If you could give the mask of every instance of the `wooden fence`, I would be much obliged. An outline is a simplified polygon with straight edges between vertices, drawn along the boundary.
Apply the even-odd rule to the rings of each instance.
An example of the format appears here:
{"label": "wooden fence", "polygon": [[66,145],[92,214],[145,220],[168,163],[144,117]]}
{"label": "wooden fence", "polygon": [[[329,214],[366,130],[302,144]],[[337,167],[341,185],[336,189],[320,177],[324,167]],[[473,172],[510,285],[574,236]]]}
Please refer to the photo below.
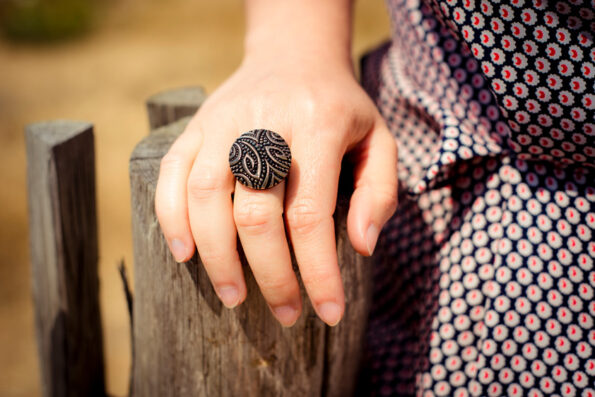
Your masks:
{"label": "wooden fence", "polygon": [[[364,342],[364,335],[371,297],[371,260],[356,253],[349,242],[346,229],[347,211],[353,183],[350,165],[343,164],[334,218],[338,256],[346,294],[346,307],[343,320],[336,327],[329,327],[316,317],[300,279],[301,294],[304,298],[303,314],[292,328],[283,328],[274,319],[257,286],[238,240],[238,246],[248,289],[247,301],[233,310],[226,309],[217,297],[197,254],[187,263],[177,264],[169,252],[154,211],[154,194],[161,158],[206,97],[200,88],[192,87],[163,92],[150,98],[147,102],[151,131],[135,148],[129,161],[135,273],[132,312],[132,362],[130,396],[348,396],[353,394]],[[95,194],[93,126],[87,123],[67,121],[53,121],[29,125],[26,129],[33,292],[43,396],[99,396],[105,394],[97,264],[97,228]],[[298,266],[292,251],[294,270]]]}

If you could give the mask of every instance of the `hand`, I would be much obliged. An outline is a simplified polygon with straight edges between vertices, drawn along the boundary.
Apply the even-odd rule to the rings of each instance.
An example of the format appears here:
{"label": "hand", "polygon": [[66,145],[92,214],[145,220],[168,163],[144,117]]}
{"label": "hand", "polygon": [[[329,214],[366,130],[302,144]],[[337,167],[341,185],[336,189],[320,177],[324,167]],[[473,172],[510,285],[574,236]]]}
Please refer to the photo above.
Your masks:
{"label": "hand", "polygon": [[[156,211],[161,227],[176,261],[187,261],[193,256],[195,244],[216,292],[226,307],[234,307],[246,298],[246,288],[236,244],[236,229],[255,278],[274,315],[283,326],[292,326],[299,317],[302,305],[297,279],[293,271],[285,230],[289,234],[305,287],[318,316],[330,326],[338,323],[344,312],[344,293],[338,265],[333,221],[341,162],[345,154],[355,163],[355,189],[350,202],[347,224],[349,238],[356,251],[363,255],[371,255],[382,227],[395,211],[397,202],[397,152],[395,142],[373,103],[357,82],[350,67],[325,59],[295,53],[281,57],[248,57],[233,75],[209,97],[162,160],[155,198]],[[259,128],[269,129],[282,135],[292,150],[292,165],[287,179],[271,189],[260,191],[250,189],[237,182],[231,173],[228,161],[229,149],[236,138],[244,132]]]}

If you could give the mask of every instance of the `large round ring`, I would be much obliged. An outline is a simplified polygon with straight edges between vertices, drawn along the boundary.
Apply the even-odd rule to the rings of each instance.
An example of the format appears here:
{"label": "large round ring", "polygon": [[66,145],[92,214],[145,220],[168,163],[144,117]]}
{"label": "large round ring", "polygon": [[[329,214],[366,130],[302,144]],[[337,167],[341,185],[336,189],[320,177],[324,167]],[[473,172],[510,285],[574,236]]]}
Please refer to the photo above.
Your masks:
{"label": "large round ring", "polygon": [[257,129],[246,132],[236,139],[232,145],[229,154],[229,162],[231,170],[236,179],[242,184],[251,188],[261,190],[271,188],[284,180],[289,171],[291,163],[291,155],[290,148],[282,137],[278,134],[272,131],[263,129]]}

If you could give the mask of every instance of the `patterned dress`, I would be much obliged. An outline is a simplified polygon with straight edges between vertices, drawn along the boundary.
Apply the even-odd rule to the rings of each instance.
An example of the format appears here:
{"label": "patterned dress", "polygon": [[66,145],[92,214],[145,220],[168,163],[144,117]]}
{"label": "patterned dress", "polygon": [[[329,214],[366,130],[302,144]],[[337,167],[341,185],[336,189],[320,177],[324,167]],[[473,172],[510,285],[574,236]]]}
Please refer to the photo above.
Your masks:
{"label": "patterned dress", "polygon": [[399,208],[381,233],[377,251],[374,303],[369,323],[365,361],[357,395],[424,396],[595,396],[595,267],[595,48],[593,43],[595,5],[594,1],[486,0],[386,0],[392,18],[393,40],[373,51],[362,60],[362,83],[379,108],[399,146]]}

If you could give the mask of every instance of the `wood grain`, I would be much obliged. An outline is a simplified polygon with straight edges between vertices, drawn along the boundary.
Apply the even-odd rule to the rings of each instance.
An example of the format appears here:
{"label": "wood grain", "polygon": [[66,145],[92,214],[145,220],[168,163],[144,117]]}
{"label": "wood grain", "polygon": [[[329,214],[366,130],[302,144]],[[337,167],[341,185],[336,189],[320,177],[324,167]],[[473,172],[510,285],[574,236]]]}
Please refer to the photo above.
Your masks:
{"label": "wood grain", "polygon": [[191,116],[195,113],[206,98],[204,90],[200,87],[182,87],[180,88],[167,90],[156,94],[150,97],[146,103],[149,119],[150,129],[153,130],[157,128],[168,124],[187,116]]}
{"label": "wood grain", "polygon": [[95,187],[94,140],[92,125],[84,122],[62,121],[35,123],[26,127],[30,245],[32,272],[32,286],[35,308],[36,332],[41,373],[43,396],[105,396],[104,376],[103,347],[98,295],[99,285],[97,269],[98,253]]}
{"label": "wood grain", "polygon": [[[169,251],[154,211],[154,196],[160,160],[176,137],[182,132],[190,118],[186,118],[156,130],[138,144],[131,156],[130,167],[135,270],[134,329],[134,394],[140,396],[346,396],[352,394],[361,355],[371,293],[371,260],[356,253],[349,242],[346,229],[347,211],[352,184],[348,171],[342,173],[335,217],[337,248],[346,294],[346,309],[344,319],[335,327],[329,327],[317,318],[300,281],[304,304],[302,316],[292,328],[282,328],[273,317],[256,284],[238,240],[238,247],[248,288],[248,297],[243,304],[232,310],[225,308],[217,298],[198,255],[183,265],[176,263]],[[293,266],[297,273],[297,264],[292,250]]]}

